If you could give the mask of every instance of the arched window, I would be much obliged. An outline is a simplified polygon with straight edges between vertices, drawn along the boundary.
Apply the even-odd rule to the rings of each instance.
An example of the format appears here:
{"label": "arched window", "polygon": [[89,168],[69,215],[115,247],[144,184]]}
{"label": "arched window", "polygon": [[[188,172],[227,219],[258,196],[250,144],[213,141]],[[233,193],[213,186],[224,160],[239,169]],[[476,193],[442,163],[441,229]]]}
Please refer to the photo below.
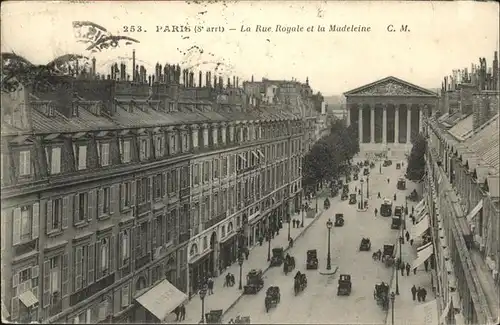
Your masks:
{"label": "arched window", "polygon": [[205,236],[203,239],[203,250],[206,250],[208,245],[207,237]]}
{"label": "arched window", "polygon": [[191,257],[197,254],[198,253],[198,249],[196,244],[193,244],[191,247],[190,251],[190,255]]}
{"label": "arched window", "polygon": [[233,224],[231,221],[228,225],[228,233],[232,232],[233,230]]}
{"label": "arched window", "polygon": [[222,226],[222,228],[221,233],[222,231],[221,237],[225,237],[226,230],[225,226]]}

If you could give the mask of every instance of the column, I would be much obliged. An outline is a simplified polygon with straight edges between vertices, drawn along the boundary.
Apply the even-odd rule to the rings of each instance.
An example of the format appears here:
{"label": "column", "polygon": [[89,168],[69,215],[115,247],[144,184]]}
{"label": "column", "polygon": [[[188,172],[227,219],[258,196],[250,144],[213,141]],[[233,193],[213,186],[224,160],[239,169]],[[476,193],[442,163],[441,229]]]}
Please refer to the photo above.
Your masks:
{"label": "column", "polygon": [[361,105],[359,106],[358,129],[359,139],[359,143],[362,143],[363,137],[363,120],[362,115],[363,109],[363,105]]}
{"label": "column", "polygon": [[407,121],[406,138],[406,143],[408,144],[410,143],[411,131],[411,104],[407,106]]}
{"label": "column", "polygon": [[394,143],[399,143],[399,108],[399,104],[396,104],[395,107],[395,131],[394,135],[395,139],[394,138]]}
{"label": "column", "polygon": [[419,134],[422,130],[422,107],[420,104],[418,107],[418,112],[419,128]]}
{"label": "column", "polygon": [[370,141],[371,143],[375,143],[375,106],[370,106]]}
{"label": "column", "polygon": [[383,107],[383,140],[383,144],[387,144],[387,104],[384,104]]}
{"label": "column", "polygon": [[346,105],[347,114],[347,118],[346,125],[349,126],[350,126],[350,111],[351,109],[349,105]]}

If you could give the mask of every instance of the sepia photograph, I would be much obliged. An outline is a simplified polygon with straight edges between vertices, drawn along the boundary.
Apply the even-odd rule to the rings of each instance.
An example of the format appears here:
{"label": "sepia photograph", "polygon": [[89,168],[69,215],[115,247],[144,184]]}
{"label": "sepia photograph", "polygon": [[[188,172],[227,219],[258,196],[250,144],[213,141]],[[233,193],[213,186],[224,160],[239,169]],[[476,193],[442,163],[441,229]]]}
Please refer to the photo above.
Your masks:
{"label": "sepia photograph", "polygon": [[1,323],[88,324],[366,324],[389,325],[491,325],[500,323],[500,138],[499,2],[484,1],[4,1],[1,8]]}

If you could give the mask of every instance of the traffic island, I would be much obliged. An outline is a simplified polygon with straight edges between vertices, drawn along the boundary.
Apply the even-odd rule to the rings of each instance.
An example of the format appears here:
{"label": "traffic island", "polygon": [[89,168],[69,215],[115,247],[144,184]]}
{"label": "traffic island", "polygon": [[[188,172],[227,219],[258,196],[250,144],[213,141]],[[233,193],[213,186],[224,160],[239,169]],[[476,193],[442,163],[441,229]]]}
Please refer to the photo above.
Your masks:
{"label": "traffic island", "polygon": [[319,270],[319,273],[322,275],[326,275],[330,276],[335,274],[338,270],[339,267],[337,266],[332,266],[330,270],[324,269]]}

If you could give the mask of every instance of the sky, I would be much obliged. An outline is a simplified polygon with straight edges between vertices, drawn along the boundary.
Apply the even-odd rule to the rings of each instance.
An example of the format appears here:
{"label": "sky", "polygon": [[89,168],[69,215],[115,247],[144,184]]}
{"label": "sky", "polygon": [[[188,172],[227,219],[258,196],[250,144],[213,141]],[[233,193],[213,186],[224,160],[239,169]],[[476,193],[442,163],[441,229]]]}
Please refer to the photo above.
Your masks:
{"label": "sky", "polygon": [[[109,73],[109,63],[128,60],[134,48],[139,64],[144,64],[152,75],[155,63],[180,64],[198,71],[216,70],[226,78],[238,75],[241,81],[256,78],[309,80],[312,89],[326,95],[337,95],[352,89],[391,75],[426,88],[439,88],[444,75],[451,75],[452,70],[468,67],[473,63],[479,64],[479,57],[485,57],[490,67],[494,51],[499,49],[499,31],[498,4],[491,2],[446,2],[318,1],[251,1],[215,3],[173,2],[103,2],[67,3],[13,2],[3,3],[1,9],[1,52],[14,52],[37,64],[44,64],[61,55],[69,53],[96,57],[98,72]],[[140,42],[95,53],[86,52],[86,45],[77,42],[72,25],[72,21],[90,21],[104,27],[113,35],[132,37]],[[344,26],[359,25],[371,28],[370,32],[329,32],[330,25]],[[190,26],[191,32],[157,32],[158,28],[174,25]],[[276,30],[276,25],[292,27],[302,26],[304,31],[288,33]],[[142,32],[125,32],[125,26],[142,26]],[[271,31],[257,31],[257,25],[271,27]],[[397,32],[388,32],[388,26],[392,24]],[[408,25],[408,31],[399,31],[402,25]],[[320,32],[317,26],[325,26],[326,31]],[[206,31],[213,26],[217,31]],[[248,26],[251,31],[241,31]],[[204,28],[196,33],[195,28]]]}

